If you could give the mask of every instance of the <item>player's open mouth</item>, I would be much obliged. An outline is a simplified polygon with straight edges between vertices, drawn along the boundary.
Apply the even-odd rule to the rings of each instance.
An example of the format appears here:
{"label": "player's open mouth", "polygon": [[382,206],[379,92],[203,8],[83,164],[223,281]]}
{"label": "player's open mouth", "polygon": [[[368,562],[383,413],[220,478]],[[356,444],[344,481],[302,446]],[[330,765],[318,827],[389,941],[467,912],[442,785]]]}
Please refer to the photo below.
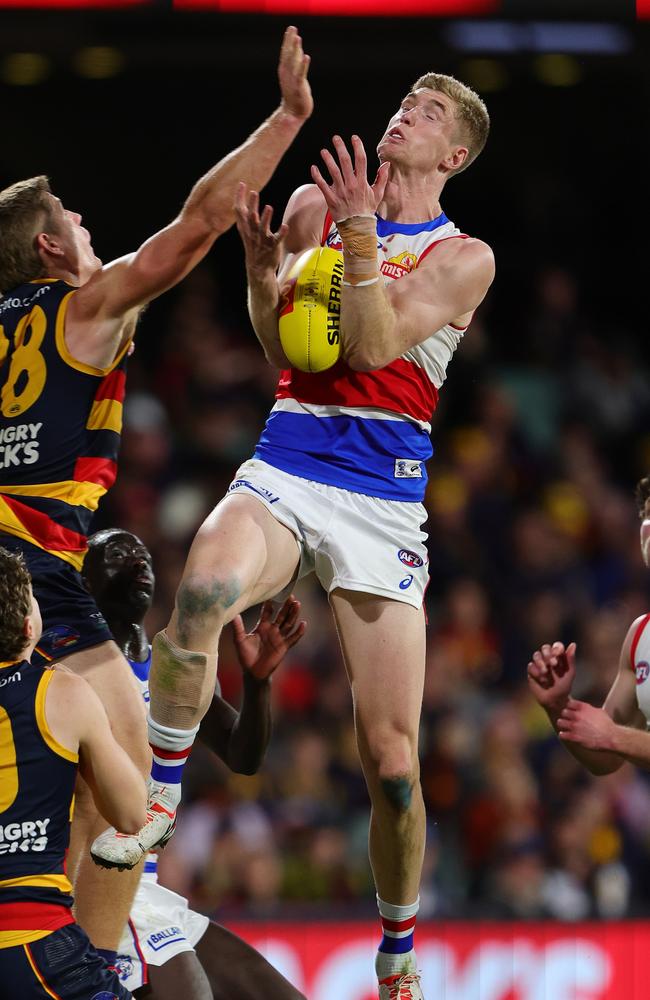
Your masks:
{"label": "player's open mouth", "polygon": [[400,141],[404,141],[404,137],[402,133],[397,129],[391,129],[387,135],[387,138],[390,139]]}

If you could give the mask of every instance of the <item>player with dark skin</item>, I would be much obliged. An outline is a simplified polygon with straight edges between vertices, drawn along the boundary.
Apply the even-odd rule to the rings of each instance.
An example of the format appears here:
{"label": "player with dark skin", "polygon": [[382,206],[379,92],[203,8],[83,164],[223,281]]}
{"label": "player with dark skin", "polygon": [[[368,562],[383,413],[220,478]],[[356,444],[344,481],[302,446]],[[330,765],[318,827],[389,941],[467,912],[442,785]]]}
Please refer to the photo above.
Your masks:
{"label": "player with dark skin", "polygon": [[[233,771],[248,775],[256,773],[262,763],[271,733],[270,695],[272,675],[288,651],[305,633],[305,621],[298,621],[300,603],[291,596],[284,603],[274,619],[272,602],[263,604],[260,619],[252,632],[246,633],[241,616],[233,620],[233,637],[243,676],[243,702],[239,713],[216,692],[199,731],[199,739]],[[304,996],[255,950],[221,925],[211,921],[194,950],[177,954],[161,966],[148,965],[149,985],[134,991],[134,997],[150,1000],[243,1000],[304,1000]],[[86,584],[107,621],[117,644],[127,659],[136,664],[148,662],[150,654],[149,642],[143,621],[153,601],[154,577],[150,552],[134,534],[118,529],[108,529],[91,536],[83,573]]]}

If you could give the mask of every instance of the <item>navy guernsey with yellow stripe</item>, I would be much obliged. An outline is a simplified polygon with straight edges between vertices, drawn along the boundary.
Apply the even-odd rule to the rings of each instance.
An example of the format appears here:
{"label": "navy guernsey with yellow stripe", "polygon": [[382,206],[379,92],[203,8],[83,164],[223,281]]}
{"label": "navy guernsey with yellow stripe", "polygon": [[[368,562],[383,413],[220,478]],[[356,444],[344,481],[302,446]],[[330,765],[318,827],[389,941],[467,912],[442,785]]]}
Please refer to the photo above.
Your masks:
{"label": "navy guernsey with yellow stripe", "polygon": [[71,886],[65,872],[78,755],[59,744],[48,728],[45,713],[46,692],[55,675],[53,671],[22,661],[0,664],[0,949],[30,943],[73,921]]}
{"label": "navy guernsey with yellow stripe", "polygon": [[16,536],[80,569],[83,561],[91,518],[103,494],[115,481],[120,440],[128,343],[112,365],[104,370],[76,361],[67,350],[64,337],[65,315],[74,287],[59,279],[41,279],[18,286],[0,299],[0,533]]}

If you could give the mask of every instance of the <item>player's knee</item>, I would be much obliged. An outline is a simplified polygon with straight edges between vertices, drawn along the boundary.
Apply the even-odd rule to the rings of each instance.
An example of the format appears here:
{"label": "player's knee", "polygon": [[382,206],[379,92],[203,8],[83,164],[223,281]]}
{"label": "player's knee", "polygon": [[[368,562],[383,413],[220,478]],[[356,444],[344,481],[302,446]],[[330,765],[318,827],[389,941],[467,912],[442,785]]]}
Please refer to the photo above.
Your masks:
{"label": "player's knee", "polygon": [[176,601],[179,639],[183,645],[190,645],[191,633],[208,628],[220,628],[230,617],[229,612],[242,595],[242,584],[237,574],[194,573],[184,578],[179,588]]}
{"label": "player's knee", "polygon": [[381,738],[369,741],[371,756],[371,766],[375,773],[377,786],[385,802],[392,808],[400,812],[407,811],[410,807],[415,786],[419,778],[419,767],[416,748],[406,734],[396,732],[383,734]]}

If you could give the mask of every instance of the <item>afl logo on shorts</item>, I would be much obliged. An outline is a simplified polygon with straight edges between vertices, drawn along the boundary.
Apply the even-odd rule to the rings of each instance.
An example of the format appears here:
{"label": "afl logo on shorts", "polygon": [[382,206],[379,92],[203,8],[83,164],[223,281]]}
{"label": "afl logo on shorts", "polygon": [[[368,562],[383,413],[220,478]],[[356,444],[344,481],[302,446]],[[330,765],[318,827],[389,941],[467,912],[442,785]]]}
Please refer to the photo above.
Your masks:
{"label": "afl logo on shorts", "polygon": [[646,681],[650,673],[650,664],[646,661],[640,661],[635,665],[636,684],[639,685]]}
{"label": "afl logo on shorts", "polygon": [[103,991],[93,995],[90,1000],[119,1000],[119,997],[115,993],[107,991]]}
{"label": "afl logo on shorts", "polygon": [[398,553],[398,558],[402,563],[411,568],[419,568],[423,566],[423,560],[413,551],[405,549],[400,549]]}

